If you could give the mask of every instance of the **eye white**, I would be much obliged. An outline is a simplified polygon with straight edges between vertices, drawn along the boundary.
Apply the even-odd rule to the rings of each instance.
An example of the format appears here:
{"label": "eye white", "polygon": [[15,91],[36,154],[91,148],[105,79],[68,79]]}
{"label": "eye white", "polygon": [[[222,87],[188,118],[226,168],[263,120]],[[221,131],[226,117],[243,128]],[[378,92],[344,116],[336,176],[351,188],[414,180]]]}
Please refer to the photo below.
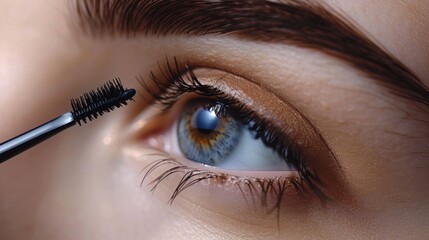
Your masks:
{"label": "eye white", "polygon": [[[228,170],[258,171],[296,171],[292,166],[288,166],[285,160],[280,157],[272,148],[265,146],[261,139],[254,139],[254,133],[244,127],[240,140],[231,153],[223,162],[215,166],[216,167]],[[168,150],[173,154],[186,158],[180,149],[178,141],[177,131],[178,119],[166,133],[165,138],[165,145],[170,147]]]}

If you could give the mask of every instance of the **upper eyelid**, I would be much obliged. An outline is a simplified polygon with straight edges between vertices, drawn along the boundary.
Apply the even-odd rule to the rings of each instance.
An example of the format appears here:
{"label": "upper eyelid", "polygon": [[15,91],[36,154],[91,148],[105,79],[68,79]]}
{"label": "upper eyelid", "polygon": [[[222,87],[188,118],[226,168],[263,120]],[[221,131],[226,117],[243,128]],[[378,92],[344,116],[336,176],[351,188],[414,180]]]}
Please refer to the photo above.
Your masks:
{"label": "upper eyelid", "polygon": [[[143,1],[122,1],[112,0],[103,2],[98,0],[75,1],[78,20],[81,28],[97,35],[118,35],[134,36],[139,33],[160,35],[173,34],[195,35],[216,34],[230,34],[256,41],[287,43],[320,51],[337,58],[360,70],[383,86],[390,88],[390,92],[414,101],[429,105],[429,90],[415,74],[400,61],[377,45],[367,36],[345,18],[329,7],[320,3],[289,1],[278,2],[268,1],[255,2],[251,1],[206,2],[182,1],[150,1],[150,5]],[[183,9],[178,13],[177,9]]]}

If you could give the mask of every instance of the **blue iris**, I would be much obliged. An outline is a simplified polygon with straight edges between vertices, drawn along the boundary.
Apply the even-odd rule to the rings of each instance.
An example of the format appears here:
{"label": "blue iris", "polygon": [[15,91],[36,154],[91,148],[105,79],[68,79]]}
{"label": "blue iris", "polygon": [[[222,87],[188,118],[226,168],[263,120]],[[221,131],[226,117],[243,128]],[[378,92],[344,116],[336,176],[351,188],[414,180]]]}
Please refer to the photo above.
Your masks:
{"label": "blue iris", "polygon": [[218,114],[215,109],[221,109],[225,106],[221,103],[202,99],[190,102],[185,108],[181,116],[178,126],[178,134],[179,146],[182,152],[188,159],[205,164],[216,166],[224,161],[231,153],[234,150],[240,139],[243,131],[243,125],[227,113]]}

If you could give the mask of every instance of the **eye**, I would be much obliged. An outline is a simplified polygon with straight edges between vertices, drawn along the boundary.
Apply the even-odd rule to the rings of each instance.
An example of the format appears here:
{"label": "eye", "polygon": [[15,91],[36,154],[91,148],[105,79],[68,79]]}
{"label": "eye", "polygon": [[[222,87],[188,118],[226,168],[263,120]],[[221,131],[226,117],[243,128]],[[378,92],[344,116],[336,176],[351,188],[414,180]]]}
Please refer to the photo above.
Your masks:
{"label": "eye", "polygon": [[[142,170],[142,182],[152,186],[151,191],[155,191],[164,182],[173,188],[169,202],[172,203],[184,190],[191,191],[192,186],[200,186],[197,195],[201,197],[206,189],[208,195],[210,187],[226,188],[234,192],[233,196],[244,197],[247,202],[255,202],[255,196],[260,197],[260,205],[267,209],[280,208],[285,194],[300,197],[315,196],[322,201],[329,199],[339,199],[346,195],[346,183],[335,156],[324,139],[311,122],[287,101],[279,98],[269,90],[236,75],[215,69],[203,68],[194,69],[186,65],[182,67],[176,62],[175,67],[168,64],[157,73],[151,73],[150,80],[140,80],[146,101],[151,106],[137,119],[142,127],[137,134],[140,147],[155,148],[157,153],[140,156],[144,159],[156,156],[154,160],[148,163]],[[206,198],[211,201],[220,195]]]}
{"label": "eye", "polygon": [[186,158],[190,160],[224,169],[239,170],[254,170],[258,171],[267,170],[283,171],[292,169],[274,150],[265,146],[252,127],[252,122],[246,124],[234,115],[235,109],[221,102],[210,99],[198,98],[192,100],[186,104],[179,118],[177,125],[177,134],[172,133],[172,138],[177,138],[180,151]]}

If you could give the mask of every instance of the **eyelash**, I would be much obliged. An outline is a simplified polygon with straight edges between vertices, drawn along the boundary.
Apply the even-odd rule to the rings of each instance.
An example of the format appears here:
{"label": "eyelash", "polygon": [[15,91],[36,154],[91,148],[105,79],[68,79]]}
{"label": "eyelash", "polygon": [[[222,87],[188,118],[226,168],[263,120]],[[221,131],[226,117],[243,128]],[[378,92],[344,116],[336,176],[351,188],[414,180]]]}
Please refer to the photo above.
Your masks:
{"label": "eyelash", "polygon": [[[256,133],[256,137],[261,139],[266,146],[273,149],[286,161],[288,165],[292,165],[299,172],[299,177],[279,177],[270,179],[249,177],[244,178],[223,173],[217,173],[188,167],[169,157],[164,157],[160,155],[161,159],[154,161],[143,169],[142,172],[147,170],[141,182],[141,186],[153,171],[161,166],[174,165],[149,183],[149,185],[153,185],[151,192],[155,191],[158,185],[167,177],[173,174],[182,173],[183,175],[175,190],[170,198],[169,203],[172,204],[175,199],[182,191],[195,184],[205,180],[213,180],[217,183],[233,182],[237,185],[244,196],[242,185],[247,188],[254,202],[253,196],[257,195],[261,197],[261,204],[268,209],[266,202],[268,196],[274,197],[276,201],[273,206],[279,211],[280,204],[286,189],[290,186],[294,187],[299,196],[303,197],[308,193],[307,189],[311,190],[322,202],[329,199],[322,189],[323,184],[316,174],[308,168],[307,164],[293,142],[286,136],[278,128],[251,109],[234,98],[213,86],[205,85],[200,82],[190,66],[185,65],[185,71],[181,71],[175,57],[173,67],[168,60],[163,69],[159,64],[159,69],[163,79],[159,79],[152,71],[150,74],[150,83],[154,84],[152,88],[142,77],[138,78],[139,83],[148,94],[153,98],[151,100],[144,98],[149,104],[159,107],[163,114],[173,107],[182,95],[189,93],[195,93],[205,98],[212,98],[235,110],[230,112],[239,113],[233,116],[250,130]],[[219,109],[217,114],[223,114],[228,109]],[[186,74],[186,79],[182,78]]]}

